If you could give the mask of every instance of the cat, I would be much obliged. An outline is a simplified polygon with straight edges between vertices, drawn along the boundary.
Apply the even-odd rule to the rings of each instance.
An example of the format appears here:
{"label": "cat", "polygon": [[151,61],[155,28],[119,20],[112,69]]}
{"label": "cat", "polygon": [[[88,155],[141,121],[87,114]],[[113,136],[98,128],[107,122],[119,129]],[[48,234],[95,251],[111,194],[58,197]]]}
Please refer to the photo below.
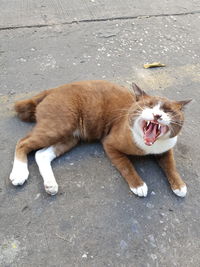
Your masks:
{"label": "cat", "polygon": [[185,105],[192,100],[176,101],[172,101],[166,98],[157,96],[151,96],[137,86],[134,82],[131,89],[106,81],[97,80],[95,81],[84,81],[71,83],[55,88],[43,91],[30,99],[20,101],[15,104],[15,110],[21,120],[28,122],[36,122],[35,126],[30,133],[19,141],[16,146],[14,162],[12,171],[9,178],[14,186],[21,185],[28,179],[29,174],[27,162],[27,154],[33,150],[37,150],[35,157],[41,176],[43,177],[45,190],[48,194],[55,195],[58,191],[58,186],[51,167],[51,161],[57,157],[68,151],[78,144],[80,140],[87,141],[100,140],[107,155],[127,182],[132,192],[139,197],[146,197],[148,192],[148,187],[138,174],[130,160],[128,159],[128,155],[145,155],[154,154],[167,177],[172,190],[178,197],[185,197],[188,189],[177,171],[173,153],[173,148],[177,141],[177,137],[182,127],[184,120],[183,110]]}

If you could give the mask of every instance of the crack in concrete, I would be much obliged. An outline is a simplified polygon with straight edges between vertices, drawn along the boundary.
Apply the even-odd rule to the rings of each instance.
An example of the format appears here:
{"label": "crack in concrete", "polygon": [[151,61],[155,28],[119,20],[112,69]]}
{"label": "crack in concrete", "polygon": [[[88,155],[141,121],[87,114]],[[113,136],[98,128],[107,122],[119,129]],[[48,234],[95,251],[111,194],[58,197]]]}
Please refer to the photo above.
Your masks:
{"label": "crack in concrete", "polygon": [[157,17],[163,17],[178,16],[182,16],[191,15],[200,14],[200,10],[195,10],[197,11],[193,11],[178,13],[170,13],[162,14],[144,15],[131,16],[115,17],[105,18],[89,19],[73,20],[73,21],[57,23],[38,24],[28,25],[14,26],[0,27],[0,31],[7,30],[11,30],[27,28],[40,28],[53,26],[68,25],[83,23],[101,22],[123,20],[141,19],[147,19]]}

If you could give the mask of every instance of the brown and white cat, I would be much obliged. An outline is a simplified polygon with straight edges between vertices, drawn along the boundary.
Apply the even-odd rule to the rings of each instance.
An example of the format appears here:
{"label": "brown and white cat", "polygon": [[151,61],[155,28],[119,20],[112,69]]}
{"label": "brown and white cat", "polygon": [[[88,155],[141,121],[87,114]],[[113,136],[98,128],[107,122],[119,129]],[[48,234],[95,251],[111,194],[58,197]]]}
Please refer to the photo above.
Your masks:
{"label": "brown and white cat", "polygon": [[177,141],[177,137],[182,127],[184,120],[183,107],[192,100],[178,101],[171,101],[164,97],[152,96],[148,95],[136,85],[133,83],[133,91],[110,82],[97,80],[98,81],[85,81],[68,84],[52,89],[44,91],[30,99],[20,101],[15,104],[15,109],[20,119],[24,121],[36,121],[36,125],[31,132],[17,143],[14,162],[12,171],[10,175],[10,179],[13,185],[22,185],[28,178],[29,173],[27,163],[27,154],[33,150],[37,150],[35,157],[40,173],[43,178],[46,192],[54,196],[58,191],[58,186],[51,167],[51,161],[57,157],[73,148],[81,140],[87,141],[100,140],[108,156],[127,182],[132,192],[141,197],[147,196],[148,188],[134,168],[127,155],[142,155],[155,154],[161,167],[165,172],[174,193],[183,198],[187,192],[187,187],[177,172],[172,149],[175,145]]}

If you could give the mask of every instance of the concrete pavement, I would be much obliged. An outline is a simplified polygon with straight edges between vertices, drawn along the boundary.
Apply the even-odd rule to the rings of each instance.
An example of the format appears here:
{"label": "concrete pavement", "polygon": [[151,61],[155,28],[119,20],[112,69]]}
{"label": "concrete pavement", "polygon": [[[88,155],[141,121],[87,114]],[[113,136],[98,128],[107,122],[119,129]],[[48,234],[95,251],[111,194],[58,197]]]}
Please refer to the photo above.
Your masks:
{"label": "concrete pavement", "polygon": [[[0,81],[0,145],[1,153],[0,168],[1,172],[0,189],[0,266],[129,266],[133,267],[176,266],[199,266],[200,232],[199,215],[200,211],[199,202],[200,145],[199,138],[200,124],[199,97],[200,73],[200,36],[199,32],[200,20],[200,1],[155,1],[150,6],[148,1],[100,1],[42,1],[2,1],[0,5],[1,9],[0,28],[0,62],[1,66]],[[33,126],[22,122],[16,118],[12,109],[14,101],[27,97],[45,89],[68,82],[85,79],[106,79],[129,86],[133,80],[150,93],[177,99],[195,99],[187,108],[185,125],[175,150],[178,168],[188,187],[188,196],[184,199],[177,198],[171,191],[165,177],[153,158],[132,159],[138,171],[148,185],[149,189],[148,197],[144,199],[137,198],[129,190],[124,180],[106,157],[100,144],[83,144],[55,161],[52,165],[60,187],[59,195],[51,197],[46,194],[34,158],[34,154],[30,154],[30,178],[24,186],[15,188],[7,181],[12,165],[14,150],[17,140],[25,135]],[[158,61],[167,64],[165,68],[144,70],[143,63]]]}

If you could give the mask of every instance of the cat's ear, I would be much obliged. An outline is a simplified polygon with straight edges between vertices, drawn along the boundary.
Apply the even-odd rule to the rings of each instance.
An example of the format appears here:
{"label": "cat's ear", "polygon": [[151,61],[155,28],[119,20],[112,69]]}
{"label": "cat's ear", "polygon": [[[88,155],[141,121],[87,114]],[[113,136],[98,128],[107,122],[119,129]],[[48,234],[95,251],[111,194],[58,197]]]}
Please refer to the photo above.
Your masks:
{"label": "cat's ear", "polygon": [[187,99],[189,100],[176,101],[176,103],[181,111],[182,110],[183,110],[186,105],[190,103],[193,99]]}
{"label": "cat's ear", "polygon": [[140,97],[148,96],[146,92],[140,88],[134,83],[132,83],[132,88],[134,91],[136,98],[137,101],[138,99],[139,101]]}

